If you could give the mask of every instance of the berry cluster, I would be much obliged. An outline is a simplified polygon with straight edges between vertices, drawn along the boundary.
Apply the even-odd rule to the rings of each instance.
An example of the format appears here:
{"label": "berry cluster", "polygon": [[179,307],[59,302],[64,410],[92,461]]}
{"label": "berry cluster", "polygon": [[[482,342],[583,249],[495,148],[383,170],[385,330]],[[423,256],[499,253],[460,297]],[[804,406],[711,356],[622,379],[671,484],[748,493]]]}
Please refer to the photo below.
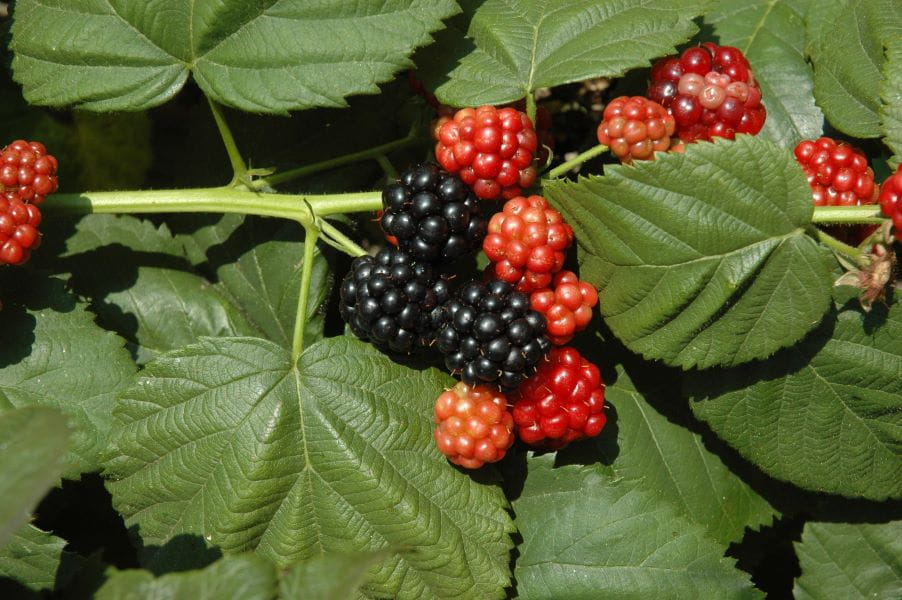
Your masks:
{"label": "berry cluster", "polygon": [[513,417],[508,409],[506,396],[489,386],[470,386],[460,381],[452,389],[442,393],[436,401],[434,412],[437,425],[434,436],[438,449],[453,463],[468,468],[480,468],[483,464],[499,461],[514,442]]}
{"label": "berry cluster", "polygon": [[58,186],[57,172],[58,164],[55,158],[48,154],[43,144],[33,141],[17,140],[0,150],[0,264],[18,265],[27,261],[32,251],[40,245],[41,238],[37,228],[41,221],[41,214],[37,205],[42,203],[46,196],[56,191]]}
{"label": "berry cluster", "polygon": [[566,250],[573,242],[573,230],[563,219],[559,212],[550,207],[542,196],[535,195],[528,197],[517,196],[505,203],[502,211],[493,215],[489,223],[487,235],[483,244],[483,251],[493,263],[493,276],[515,285],[518,291],[529,292],[549,287],[553,274],[562,269]]}
{"label": "berry cluster", "polygon": [[381,219],[382,228],[402,250],[409,252],[419,261],[454,260],[477,251],[486,233],[486,220],[480,213],[478,200],[460,178],[439,170],[435,165],[425,164],[405,172],[398,181],[386,187],[382,194],[384,210]]}
{"label": "berry cluster", "polygon": [[539,142],[532,123],[526,114],[511,108],[498,109],[492,106],[482,106],[477,108],[465,108],[458,111],[438,129],[438,139],[435,149],[436,158],[443,168],[452,173],[458,173],[463,181],[470,186],[478,197],[485,199],[512,198],[531,186],[536,178],[536,170],[532,162]]}
{"label": "berry cluster", "polygon": [[709,42],[687,49],[678,57],[669,57],[659,60],[652,68],[648,98],[660,104],[668,110],[675,120],[676,133],[683,142],[710,140],[714,137],[733,139],[736,133],[757,134],[763,127],[766,117],[765,107],[761,103],[761,91],[755,80],[748,61],[739,49],[729,46],[719,46]]}
{"label": "berry cluster", "polygon": [[533,292],[530,297],[531,308],[545,316],[547,323],[547,334],[553,345],[564,345],[571,340],[575,332],[585,329],[592,318],[592,310],[598,303],[597,291],[591,284],[579,280],[575,273],[568,271],[560,271],[555,275],[552,287]]}
{"label": "berry cluster", "polygon": [[879,194],[879,203],[883,214],[892,220],[895,238],[897,242],[902,243],[902,165],[900,165],[894,174],[884,181]]}
{"label": "berry cluster", "polygon": [[575,440],[598,435],[607,420],[604,413],[604,386],[598,368],[584,358],[573,347],[554,348],[535,374],[512,396],[513,406],[513,417],[520,439],[529,444],[560,448]]}
{"label": "berry cluster", "polygon": [[662,105],[641,96],[629,97],[623,96],[614,99],[605,107],[602,120],[597,129],[598,142],[605,145],[624,163],[628,163],[635,159],[652,159],[654,151],[665,151],[669,149],[675,129],[674,119]]}
{"label": "berry cluster", "polygon": [[813,194],[813,198],[815,206],[851,206],[876,203],[878,190],[875,184],[874,175],[864,154],[845,142],[838,142],[828,137],[821,137],[816,140],[803,140],[794,149],[795,157],[805,173]]}

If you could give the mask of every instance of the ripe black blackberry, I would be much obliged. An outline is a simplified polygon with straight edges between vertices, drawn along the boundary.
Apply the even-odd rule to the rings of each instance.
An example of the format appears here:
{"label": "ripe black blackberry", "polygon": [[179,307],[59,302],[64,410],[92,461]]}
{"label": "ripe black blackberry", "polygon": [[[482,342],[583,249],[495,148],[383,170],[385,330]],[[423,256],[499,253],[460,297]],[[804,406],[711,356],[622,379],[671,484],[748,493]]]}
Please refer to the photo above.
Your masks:
{"label": "ripe black blackberry", "polygon": [[546,320],[541,314],[531,309],[528,295],[517,291],[507,282],[495,280],[487,283],[476,281],[466,284],[444,307],[436,324],[436,344],[445,357],[446,367],[453,373],[460,373],[461,379],[469,385],[489,384],[506,391],[516,390],[523,380],[535,371],[535,365],[551,350],[551,344],[546,335]]}
{"label": "ripe black blackberry", "polygon": [[359,338],[371,341],[374,345],[401,353],[410,353],[417,344],[428,344],[432,342],[431,313],[448,300],[450,293],[447,281],[441,277],[438,270],[430,264],[416,263],[410,253],[391,247],[382,250],[375,256],[362,256],[355,259],[340,288],[340,314]]}
{"label": "ripe black blackberry", "polygon": [[453,260],[475,252],[480,248],[487,231],[487,221],[480,213],[477,197],[461,179],[440,169],[434,164],[423,164],[404,172],[398,181],[385,188],[382,195],[383,209],[381,224],[386,234],[395,238],[400,248],[411,253],[417,261]]}

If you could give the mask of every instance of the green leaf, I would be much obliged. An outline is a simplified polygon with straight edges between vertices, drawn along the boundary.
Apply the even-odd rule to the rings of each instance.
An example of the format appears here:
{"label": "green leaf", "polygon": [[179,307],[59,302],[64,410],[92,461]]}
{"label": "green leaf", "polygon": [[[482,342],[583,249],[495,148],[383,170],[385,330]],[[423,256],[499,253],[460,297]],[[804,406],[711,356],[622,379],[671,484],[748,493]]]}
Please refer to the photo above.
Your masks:
{"label": "green leaf", "polygon": [[150,6],[125,0],[27,0],[16,4],[12,33],[13,69],[29,103],[56,106],[72,105],[96,111],[139,110],[156,106],[174,97],[191,73],[204,93],[219,102],[252,112],[280,113],[317,106],[344,106],[346,95],[378,92],[376,84],[389,80],[397,71],[411,65],[408,58],[415,48],[431,41],[430,33],[442,27],[441,20],[460,10],[452,0],[348,0],[337,6],[331,2],[301,0],[225,1],[161,0]]}
{"label": "green leaf", "polygon": [[801,577],[797,578],[793,593],[796,600],[832,600],[836,598],[902,598],[902,520],[882,524],[824,523],[807,523],[804,528],[801,543],[795,543],[802,571]]}
{"label": "green leaf", "polygon": [[[667,502],[683,518],[703,526],[707,536],[722,544],[740,540],[746,529],[770,523],[776,512],[772,507],[713,453],[706,448],[701,437],[685,427],[691,419],[685,406],[682,415],[673,411],[680,405],[678,380],[648,371],[653,387],[639,392],[622,369],[618,369],[615,384],[606,386],[606,403],[616,411],[616,447],[609,433],[604,433],[594,441],[586,444],[610,462],[610,477],[612,482],[619,480],[641,482],[644,490],[655,493],[659,500]],[[671,407],[666,416],[655,407]]]}
{"label": "green leaf", "polygon": [[817,61],[822,45],[830,43],[829,34],[840,15],[854,0],[824,0],[810,1],[805,16],[805,22],[806,54],[813,60]]}
{"label": "green leaf", "polygon": [[275,597],[277,586],[277,574],[273,564],[261,557],[251,554],[225,557],[201,570],[173,573],[156,578],[148,571],[139,570],[109,571],[107,580],[96,594],[96,600],[143,600],[149,598],[156,600],[206,599],[213,600],[270,600]]}
{"label": "green leaf", "polygon": [[767,110],[767,119],[760,135],[784,147],[793,147],[803,139],[812,139],[821,135],[824,116],[815,104],[813,94],[813,72],[804,55],[805,36],[804,19],[810,0],[720,0],[716,10],[705,16],[705,22],[712,25],[719,44],[738,47],[748,58],[761,89],[763,102]]}
{"label": "green leaf", "polygon": [[837,12],[835,20],[821,28],[822,39],[814,42],[818,49],[815,58],[814,92],[816,101],[834,127],[845,134],[860,138],[880,137],[880,90],[884,57],[883,41],[902,34],[902,19],[894,0],[853,0]]}
{"label": "green leaf", "polygon": [[[128,339],[134,348],[139,365],[149,361],[157,354],[195,342],[203,336],[251,335],[257,333],[256,329],[224,294],[195,272],[183,255],[181,246],[171,235],[165,226],[158,228],[149,222],[125,215],[87,215],[79,221],[76,232],[67,239],[68,265],[73,274],[72,285],[80,293],[92,298],[92,304],[103,325]],[[106,265],[102,271],[97,269],[98,264]]]}
{"label": "green leaf", "polygon": [[523,539],[515,572],[518,596],[525,600],[565,598],[572,600],[607,598],[763,598],[752,586],[747,575],[734,568],[732,560],[723,557],[726,547],[707,538],[703,527],[683,517],[660,497],[637,482],[613,482],[599,474],[595,467],[566,466],[552,469],[554,456],[546,455],[529,460],[529,473],[522,493],[513,505]]}
{"label": "green leaf", "polygon": [[902,497],[902,344],[902,305],[894,305],[882,323],[876,313],[867,318],[857,310],[847,309],[828,319],[802,343],[767,360],[724,371],[691,374],[687,382],[687,394],[694,399],[692,411],[708,423],[718,435],[770,475],[808,489],[876,500]]}
{"label": "green leaf", "polygon": [[[113,500],[129,527],[138,526],[144,545],[160,545],[178,534],[200,535],[226,553],[254,550],[282,565],[329,553],[406,548],[370,571],[369,594],[401,598],[456,597],[466,593],[482,598],[502,597],[509,580],[508,555],[512,526],[500,488],[476,483],[470,476],[451,468],[434,446],[432,412],[433,400],[453,380],[435,370],[417,371],[401,367],[370,346],[348,338],[331,338],[308,347],[292,369],[287,351],[267,341],[248,338],[218,338],[166,354],[149,364],[137,384],[119,399],[115,440],[117,457],[107,466]],[[145,558],[161,561],[159,553]]]}
{"label": "green leaf", "polygon": [[881,99],[883,103],[881,109],[882,130],[885,144],[895,153],[889,163],[894,167],[902,163],[902,41],[896,40],[888,45],[886,62],[884,66],[884,79],[881,88]]}
{"label": "green leaf", "polygon": [[520,99],[542,87],[549,87],[596,77],[620,76],[630,69],[649,65],[652,59],[673,52],[675,46],[691,38],[698,28],[691,20],[703,13],[709,0],[676,0],[664,3],[649,3],[642,0],[599,1],[595,0],[573,0],[566,2],[551,0],[488,0],[475,11],[467,33],[477,47],[448,75],[449,81],[438,88],[435,93],[442,102],[457,106],[504,103]]}
{"label": "green leaf", "polygon": [[279,597],[288,600],[292,599],[343,600],[353,598],[367,579],[367,571],[390,554],[386,551],[378,552],[343,554],[329,554],[320,556],[292,566],[280,579],[279,588]]}
{"label": "green leaf", "polygon": [[44,407],[28,407],[0,412],[0,548],[4,545],[16,531],[28,521],[32,511],[40,500],[60,478],[64,467],[63,459],[67,452],[71,433],[61,412]]}
{"label": "green leaf", "polygon": [[655,161],[606,168],[606,176],[583,179],[576,183],[556,180],[544,186],[545,194],[560,208],[576,232],[582,267],[581,275],[599,289],[601,312],[613,333],[635,352],[685,368],[734,365],[771,355],[780,348],[795,343],[817,324],[829,305],[832,281],[830,253],[806,233],[813,212],[810,189],[791,153],[755,136],[739,136],[736,141],[692,144],[685,154],[661,154]]}
{"label": "green leaf", "polygon": [[[255,330],[255,334],[288,348],[292,346],[293,330],[297,308],[304,249],[302,230],[298,224],[282,220],[245,218],[235,215],[224,215],[217,223],[200,228],[193,235],[180,237],[185,243],[189,258],[203,269],[211,271],[217,283],[213,286],[232,300]],[[307,309],[308,320],[305,330],[305,343],[309,344],[323,337],[325,301],[331,292],[332,277],[328,263],[318,248],[314,255],[310,293]]]}
{"label": "green leaf", "polygon": [[66,541],[61,538],[42,531],[31,525],[26,525],[13,535],[10,541],[0,551],[0,577],[12,578],[26,588],[35,591],[60,589],[65,586],[72,578],[84,562],[82,558],[73,553],[65,551]]}
{"label": "green leaf", "polygon": [[58,280],[41,278],[26,271],[13,273],[2,281],[4,307],[0,314],[0,328],[4,333],[4,343],[0,349],[0,407],[44,406],[59,409],[69,418],[74,430],[71,449],[67,456],[64,477],[75,477],[80,473],[99,469],[100,454],[106,450],[112,419],[111,413],[116,393],[131,384],[136,368],[120,337],[98,327],[84,305],[75,301]]}

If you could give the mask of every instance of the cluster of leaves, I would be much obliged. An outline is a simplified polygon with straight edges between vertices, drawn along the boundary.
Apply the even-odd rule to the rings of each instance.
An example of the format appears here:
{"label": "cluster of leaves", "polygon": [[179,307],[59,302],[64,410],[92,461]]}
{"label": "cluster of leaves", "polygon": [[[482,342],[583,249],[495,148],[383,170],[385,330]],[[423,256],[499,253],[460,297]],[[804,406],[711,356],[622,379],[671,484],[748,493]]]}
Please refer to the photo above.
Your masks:
{"label": "cluster of leaves", "polygon": [[[604,368],[610,422],[600,437],[552,455],[515,450],[498,467],[467,473],[451,468],[432,444],[432,401],[453,381],[436,367],[388,357],[342,333],[335,314],[332,285],[348,263],[331,250],[304,251],[304,234],[296,223],[237,216],[49,216],[42,251],[26,269],[0,271],[0,492],[0,590],[107,598],[142,597],[351,597],[445,598],[762,597],[764,592],[811,598],[902,595],[902,306],[896,298],[866,314],[835,281],[839,264],[813,233],[811,192],[790,151],[797,141],[830,132],[855,138],[867,148],[875,170],[884,175],[902,159],[902,15],[894,0],[679,0],[675,1],[423,0],[320,2],[20,0],[12,5],[11,75],[2,72],[2,93],[17,100],[0,106],[0,139],[42,138],[62,162],[61,184],[69,189],[216,185],[228,180],[227,164],[203,97],[228,106],[239,146],[258,164],[286,166],[317,162],[394,139],[429,109],[392,78],[414,64],[441,101],[456,106],[503,103],[593,77],[621,78],[615,89],[640,88],[650,62],[689,41],[711,39],[745,51],[760,83],[769,119],[760,136],[700,145],[635,166],[609,165],[575,181],[544,180],[543,191],[577,231],[580,276],[599,287],[602,319],[575,346]],[[92,539],[67,539],[41,498],[61,478],[76,480],[98,472],[137,552],[131,558],[104,553],[105,532]],[[376,163],[328,171],[292,184],[307,194],[375,187],[383,176]],[[800,571],[775,581],[754,542],[794,522]],[[303,353],[292,361],[292,331],[304,272],[312,279]],[[389,156],[396,163],[424,157],[408,148]],[[360,233],[378,239],[362,218]],[[79,109],[52,112],[33,105]]]}

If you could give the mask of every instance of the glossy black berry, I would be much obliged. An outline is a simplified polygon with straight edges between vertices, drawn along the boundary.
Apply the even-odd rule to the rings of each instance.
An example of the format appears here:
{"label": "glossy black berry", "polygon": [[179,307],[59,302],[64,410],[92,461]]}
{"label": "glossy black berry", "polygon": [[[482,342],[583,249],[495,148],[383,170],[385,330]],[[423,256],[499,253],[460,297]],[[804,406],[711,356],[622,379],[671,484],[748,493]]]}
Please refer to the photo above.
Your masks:
{"label": "glossy black berry", "polygon": [[444,171],[432,164],[424,164],[409,170],[400,176],[400,180],[386,187],[382,194],[383,208],[381,223],[384,231],[397,240],[398,247],[411,253],[417,261],[453,260],[475,252],[480,248],[487,231],[487,221],[480,213],[477,198],[459,178]]}
{"label": "glossy black berry", "polygon": [[396,248],[386,248],[374,256],[363,256],[354,260],[340,287],[340,314],[349,325],[353,333],[362,339],[369,340],[378,346],[402,353],[409,353],[418,345],[429,345],[434,339],[434,323],[439,318],[432,315],[447,302],[450,295],[448,283],[433,265],[416,262],[410,254]]}
{"label": "glossy black berry", "polygon": [[550,350],[551,345],[545,334],[545,319],[541,314],[531,309],[527,295],[515,291],[511,285],[502,281],[481,282],[475,281],[465,285],[440,310],[442,316],[436,332],[437,346],[445,357],[445,366],[469,385],[488,384],[509,392],[515,390],[524,379],[533,373],[538,362]]}

